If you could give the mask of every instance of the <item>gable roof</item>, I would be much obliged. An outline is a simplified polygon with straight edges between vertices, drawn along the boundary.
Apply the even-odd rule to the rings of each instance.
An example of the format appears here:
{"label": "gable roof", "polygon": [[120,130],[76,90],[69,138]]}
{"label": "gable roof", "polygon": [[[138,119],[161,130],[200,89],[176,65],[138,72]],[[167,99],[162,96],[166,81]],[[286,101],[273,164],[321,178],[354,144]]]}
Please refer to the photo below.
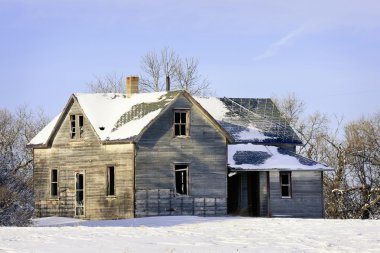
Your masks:
{"label": "gable roof", "polygon": [[326,171],[334,170],[326,165],[317,162],[297,154],[289,150],[273,146],[258,145],[248,143],[246,144],[236,144],[228,145],[228,165],[232,171],[257,171],[280,170]]}
{"label": "gable roof", "polygon": [[195,97],[201,106],[205,108],[234,139],[236,143],[288,143],[300,145],[302,142],[293,129],[281,114],[271,99],[239,98],[233,98],[199,97]]}
{"label": "gable roof", "polygon": [[184,91],[172,91],[168,92],[159,92],[134,94],[128,99],[125,94],[105,93],[81,93],[73,94],[63,112],[51,121],[29,144],[31,146],[46,146],[48,142],[52,137],[54,132],[62,122],[74,99],[78,102],[84,114],[88,119],[99,138],[101,142],[136,141],[148,126],[181,94],[201,109],[201,110],[217,129],[219,129],[229,142],[244,143],[284,143],[301,144],[301,141],[290,126],[283,117],[270,99],[231,98],[201,97],[193,97]]}
{"label": "gable roof", "polygon": [[[134,141],[138,140],[141,135],[148,126],[180,95],[183,95],[194,103],[197,102],[185,91],[172,91],[168,92],[158,92],[134,94],[128,99],[125,94],[107,93],[78,93],[72,95],[63,112],[56,117],[30,141],[29,146],[46,146],[65,116],[73,101],[76,100],[99,138],[102,142]],[[216,128],[219,129],[229,142],[234,141],[231,137],[211,116],[206,115]],[[206,114],[208,113],[202,108],[199,108]]]}

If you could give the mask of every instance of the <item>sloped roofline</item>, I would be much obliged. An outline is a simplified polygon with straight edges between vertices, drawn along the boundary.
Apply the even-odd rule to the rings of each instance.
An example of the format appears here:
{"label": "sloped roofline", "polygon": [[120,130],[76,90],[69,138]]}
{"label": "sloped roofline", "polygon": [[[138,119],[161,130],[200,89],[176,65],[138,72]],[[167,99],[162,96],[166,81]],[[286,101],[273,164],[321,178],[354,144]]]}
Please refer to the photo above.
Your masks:
{"label": "sloped roofline", "polygon": [[[171,102],[164,106],[160,113],[143,128],[138,135],[131,139],[119,140],[106,140],[102,141],[90,121],[90,124],[97,137],[99,142],[106,145],[109,144],[114,144],[135,143],[139,141],[141,137],[145,132],[171,105],[182,95],[201,110],[201,111],[217,130],[219,130],[225,137],[229,143],[234,143],[234,140],[230,134],[209,114],[189,93],[183,90],[176,95]],[[54,127],[50,134],[45,143],[41,144],[33,144],[27,145],[27,147],[36,148],[48,148],[51,143],[53,138],[56,134],[63,122],[63,121],[72,105],[73,105],[75,101],[77,102],[84,115],[88,118],[86,114],[74,93],[72,94],[69,99],[65,106]]]}
{"label": "sloped roofline", "polygon": [[74,95],[75,94],[72,94],[69,99],[64,108],[57,121],[54,127],[49,136],[44,144],[28,144],[27,147],[38,148],[48,148],[48,147],[51,142],[51,140],[58,130],[63,121],[65,116],[72,105],[76,99]]}
{"label": "sloped roofline", "polygon": [[134,138],[134,142],[138,142],[142,136],[151,125],[155,123],[158,118],[169,109],[171,105],[181,96],[183,96],[190,101],[193,105],[197,106],[206,117],[213,125],[217,130],[221,131],[222,135],[227,139],[229,143],[234,143],[234,139],[232,137],[215,119],[197,102],[187,91],[183,90],[182,89],[175,97],[171,102],[167,104],[155,118],[146,125],[138,135]]}
{"label": "sloped roofline", "polygon": [[[27,145],[27,147],[36,148],[48,148],[50,145],[54,136],[55,136],[57,132],[61,126],[65,117],[68,114],[69,110],[76,100],[83,114],[86,118],[88,118],[85,112],[79,102],[75,94],[72,94],[66,104],[55,125],[49,136],[44,144],[33,144]],[[92,124],[90,122],[90,125],[94,132],[99,142],[101,142],[100,138],[96,132]]]}

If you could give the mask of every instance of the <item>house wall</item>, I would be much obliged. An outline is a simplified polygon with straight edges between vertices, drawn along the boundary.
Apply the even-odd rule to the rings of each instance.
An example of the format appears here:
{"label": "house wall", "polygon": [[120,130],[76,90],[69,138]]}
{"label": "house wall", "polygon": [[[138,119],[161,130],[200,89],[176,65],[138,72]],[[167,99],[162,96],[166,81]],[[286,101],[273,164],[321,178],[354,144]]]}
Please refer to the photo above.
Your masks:
{"label": "house wall", "polygon": [[278,171],[270,171],[270,210],[271,216],[285,216],[298,217],[319,218],[323,217],[322,175],[320,171],[292,171],[291,175],[292,185],[292,197],[287,199],[281,197],[280,180]]}
{"label": "house wall", "polygon": [[[180,96],[161,116],[157,121],[148,128],[136,145],[136,169],[135,173],[136,203],[136,216],[169,215],[225,215],[227,210],[227,179],[226,156],[227,149],[225,137],[219,132],[215,128],[196,106],[192,105],[186,98]],[[173,137],[173,110],[177,108],[190,108],[190,137]],[[174,163],[189,163],[189,196],[175,195],[175,180]]]}
{"label": "house wall", "polygon": [[[74,140],[70,139],[70,114],[84,114],[76,102],[73,102],[65,116],[61,126],[55,136],[50,148],[38,148],[34,149],[34,190],[36,213],[37,217],[48,216],[54,216],[75,217],[75,172],[85,172],[85,216],[82,218],[91,219],[108,219],[133,217],[134,205],[133,185],[134,181],[134,144],[102,145],[86,117],[84,117],[84,134],[82,139]],[[113,198],[106,196],[107,178],[107,166],[115,166],[116,194]],[[50,169],[58,169],[58,189],[59,195],[56,197],[51,197],[50,192]]]}

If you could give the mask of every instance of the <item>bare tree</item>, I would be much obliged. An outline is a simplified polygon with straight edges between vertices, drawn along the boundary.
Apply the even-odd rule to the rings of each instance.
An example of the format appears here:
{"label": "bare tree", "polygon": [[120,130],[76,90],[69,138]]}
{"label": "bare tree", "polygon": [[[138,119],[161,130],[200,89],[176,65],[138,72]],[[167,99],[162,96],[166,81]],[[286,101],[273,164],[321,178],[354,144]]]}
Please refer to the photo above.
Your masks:
{"label": "bare tree", "polygon": [[176,79],[176,83],[175,88],[188,91],[190,94],[197,95],[207,95],[210,91],[210,84],[208,80],[202,77],[199,73],[198,69],[199,61],[194,58],[186,58],[179,62],[176,68],[175,75]]}
{"label": "bare tree", "polygon": [[340,133],[343,128],[342,124],[343,118],[336,118],[336,129],[331,128],[330,120],[326,115],[316,112],[308,116],[302,115],[304,107],[304,103],[293,94],[281,99],[276,98],[275,102],[284,115],[293,126],[303,141],[303,145],[298,150],[299,153],[314,160],[326,163],[335,169],[334,171],[325,173],[324,180],[325,212],[327,217],[332,218],[380,218],[380,112],[373,116],[354,121],[344,126],[345,134]]}
{"label": "bare tree", "polygon": [[32,176],[33,172],[32,161],[32,155],[31,150],[25,146],[38,132],[47,123],[47,119],[43,113],[34,113],[24,107],[12,113],[5,109],[0,109],[0,225],[15,225],[20,226],[28,224],[33,214],[33,207]]}
{"label": "bare tree", "polygon": [[[142,92],[154,92],[166,90],[166,84],[177,90],[185,90],[194,95],[206,95],[211,94],[210,86],[210,82],[199,74],[199,61],[194,58],[180,58],[178,54],[167,46],[158,53],[154,51],[149,52],[141,58],[141,68],[142,74],[140,74],[140,88]],[[103,77],[96,77],[95,81],[88,84],[90,92],[94,92],[105,93],[114,92],[116,93],[125,91],[125,79],[124,75],[108,74]]]}
{"label": "bare tree", "polygon": [[96,76],[94,81],[86,84],[91,92],[100,93],[125,93],[125,76],[122,74],[118,75],[114,73],[112,74],[107,74],[102,77]]}
{"label": "bare tree", "polygon": [[156,91],[154,92],[161,91],[163,88],[163,84],[164,83],[160,82],[162,75],[162,63],[161,61],[155,52],[148,52],[147,54],[142,57],[141,64],[141,68],[144,74],[140,76],[140,83],[143,90],[144,91]]}

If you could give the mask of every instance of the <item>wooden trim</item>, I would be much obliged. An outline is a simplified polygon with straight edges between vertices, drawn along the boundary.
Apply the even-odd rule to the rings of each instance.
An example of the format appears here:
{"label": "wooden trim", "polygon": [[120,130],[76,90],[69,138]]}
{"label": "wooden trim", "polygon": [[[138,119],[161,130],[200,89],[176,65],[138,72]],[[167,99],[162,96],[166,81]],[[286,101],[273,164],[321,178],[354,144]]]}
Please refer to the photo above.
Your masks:
{"label": "wooden trim", "polygon": [[[49,171],[50,176],[49,174],[50,183],[49,185],[50,187],[49,186],[50,195],[50,199],[58,199],[60,194],[59,193],[59,170],[55,168],[51,169]],[[53,170],[56,170],[57,176],[56,174],[57,178],[57,181],[55,182],[57,186],[56,187],[57,194],[55,195],[52,194],[52,185],[53,183],[52,178],[52,174]]]}
{"label": "wooden trim", "polygon": [[[281,171],[279,172],[280,184],[280,189],[281,199],[291,199],[292,197],[292,176],[291,171]],[[290,187],[289,188],[289,196],[283,196],[282,193],[282,185]],[[288,184],[283,184],[282,181],[282,175],[287,175],[288,177]]]}
{"label": "wooden trim", "polygon": [[270,172],[268,171],[266,171],[267,179],[267,201],[268,211],[267,215],[268,217],[272,217],[271,204],[271,196],[270,179]]}
{"label": "wooden trim", "polygon": [[321,195],[322,211],[322,216],[320,217],[325,218],[325,208],[324,193],[324,175],[322,170],[321,173]]}
{"label": "wooden trim", "polygon": [[187,180],[186,185],[187,193],[185,194],[180,194],[180,196],[190,196],[190,187],[191,183],[190,176],[190,163],[176,162],[174,164],[173,162],[174,180],[174,190],[175,194],[177,194],[176,181],[176,165],[184,165],[188,166],[184,169],[180,169],[182,170],[186,170]]}
{"label": "wooden trim", "polygon": [[[173,108],[172,111],[172,137],[175,138],[189,138],[190,136],[190,130],[191,124],[190,126],[191,118],[191,109],[181,109]],[[186,120],[185,124],[184,124],[181,122],[179,123],[175,122],[175,114],[178,113],[186,113]],[[175,132],[175,126],[177,125],[181,126],[181,125],[185,125],[185,135],[176,135]]]}

